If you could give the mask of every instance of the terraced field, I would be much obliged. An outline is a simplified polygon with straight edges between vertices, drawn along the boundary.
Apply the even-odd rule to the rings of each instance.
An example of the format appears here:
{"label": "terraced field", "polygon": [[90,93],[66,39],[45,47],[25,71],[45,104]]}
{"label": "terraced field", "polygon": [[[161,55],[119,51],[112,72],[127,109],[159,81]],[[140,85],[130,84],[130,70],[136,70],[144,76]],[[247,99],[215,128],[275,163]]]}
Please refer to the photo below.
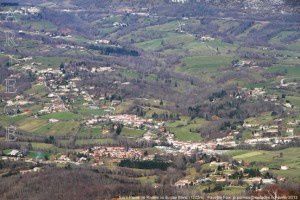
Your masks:
{"label": "terraced field", "polygon": [[182,118],[180,121],[177,121],[170,123],[167,124],[168,130],[173,133],[174,133],[176,139],[182,141],[189,141],[198,142],[202,140],[201,134],[196,131],[201,127],[204,126],[208,123],[203,119],[196,119],[191,121],[183,117]]}
{"label": "terraced field", "polygon": [[[299,159],[300,159],[299,153],[298,153],[300,148],[296,148],[290,148],[278,151],[259,151],[239,152],[239,155],[232,156],[234,157],[232,158],[239,160],[243,160],[246,162],[255,162],[256,166],[263,167],[269,167],[273,173],[274,173],[278,175],[286,177],[291,180],[296,182],[300,182],[300,172],[299,174],[300,167],[300,163]],[[288,166],[289,170],[280,170],[281,165],[282,166]]]}

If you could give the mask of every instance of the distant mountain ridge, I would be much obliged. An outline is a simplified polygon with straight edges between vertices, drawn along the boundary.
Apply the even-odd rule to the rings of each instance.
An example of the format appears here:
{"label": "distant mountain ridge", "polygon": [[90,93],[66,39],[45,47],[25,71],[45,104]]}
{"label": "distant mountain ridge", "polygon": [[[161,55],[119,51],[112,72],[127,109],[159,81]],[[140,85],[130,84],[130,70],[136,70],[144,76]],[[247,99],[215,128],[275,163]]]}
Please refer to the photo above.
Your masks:
{"label": "distant mountain ridge", "polygon": [[272,9],[279,10],[277,9],[288,11],[294,11],[300,8],[300,1],[296,0],[197,0],[197,2],[203,2],[219,6],[230,7],[238,7],[246,9],[272,11]]}

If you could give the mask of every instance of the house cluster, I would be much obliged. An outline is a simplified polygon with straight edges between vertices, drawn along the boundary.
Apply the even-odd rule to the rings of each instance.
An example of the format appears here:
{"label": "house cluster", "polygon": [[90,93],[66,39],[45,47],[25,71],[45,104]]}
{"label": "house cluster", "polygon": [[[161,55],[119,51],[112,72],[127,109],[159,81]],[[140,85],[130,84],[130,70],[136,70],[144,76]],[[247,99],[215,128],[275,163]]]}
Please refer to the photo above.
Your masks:
{"label": "house cluster", "polygon": [[213,41],[216,39],[210,36],[202,36],[200,39],[202,42]]}
{"label": "house cluster", "polygon": [[64,35],[66,34],[56,35],[51,34],[53,35],[52,38],[55,39],[65,39],[72,38],[72,35],[68,34]]}
{"label": "house cluster", "polygon": [[281,79],[280,84],[280,86],[276,88],[283,88],[291,86],[296,86],[299,84],[296,82],[287,82],[286,79]]}
{"label": "house cluster", "polygon": [[250,60],[239,60],[239,61],[234,63],[233,66],[236,67],[244,67],[255,68],[260,67],[256,65],[256,63]]}
{"label": "house cluster", "polygon": [[92,67],[91,72],[94,73],[108,72],[112,72],[115,70],[111,67]]}
{"label": "house cluster", "polygon": [[262,98],[264,101],[269,102],[275,102],[279,100],[279,97],[276,95],[271,94],[267,94],[264,88],[261,88],[257,87],[253,89],[243,88],[240,89],[239,94],[237,98],[244,98],[242,99],[255,98],[253,99]]}
{"label": "house cluster", "polygon": [[93,119],[89,119],[84,123],[88,126],[92,126],[102,122],[108,121],[107,120],[100,117],[95,116]]}
{"label": "house cluster", "polygon": [[37,80],[39,84],[42,84],[46,86],[49,93],[48,92],[47,98],[51,101],[38,113],[42,114],[44,113],[61,112],[66,111],[68,110],[67,106],[61,97],[65,95],[65,97],[70,95],[76,97],[80,94],[80,90],[77,87],[76,83],[77,79],[73,79],[66,81],[68,82],[63,82],[61,81],[64,75],[61,70],[57,70],[50,68],[46,69],[37,71]]}
{"label": "house cluster", "polygon": [[111,72],[116,71],[111,67],[103,67],[97,66],[99,67],[93,67],[90,69],[85,67],[81,67],[80,66],[79,71],[83,71],[87,72],[96,73]]}
{"label": "house cluster", "polygon": [[67,111],[67,109],[63,103],[62,105],[60,101],[55,101],[57,102],[54,102],[51,104],[44,106],[43,109],[42,109],[37,113],[42,114],[48,114],[58,112],[62,112]]}
{"label": "house cluster", "polygon": [[56,84],[52,79],[50,82],[50,87],[52,91],[61,96],[63,96],[70,93],[77,96],[79,91],[79,89],[77,87],[75,82],[71,81],[70,81],[66,84],[62,85]]}
{"label": "house cluster", "polygon": [[26,100],[24,96],[22,95],[17,95],[13,100],[9,100],[6,102],[8,107],[17,106],[15,107],[28,105],[30,104],[33,104],[33,102]]}
{"label": "house cluster", "polygon": [[291,143],[296,137],[269,137],[265,138],[260,138],[252,139],[248,139],[244,141],[245,143],[254,146],[254,145],[263,144],[270,145],[271,147],[275,147],[279,145],[282,145]]}
{"label": "house cluster", "polygon": [[187,142],[175,140],[174,135],[168,132],[166,134],[165,132],[166,139],[169,145],[171,145],[172,146],[167,149],[163,148],[163,150],[168,150],[165,152],[170,153],[176,153],[174,154],[180,153],[185,155],[190,156],[196,151],[200,151],[205,152],[208,154],[212,154],[216,153],[215,150],[216,145],[213,143],[192,142],[187,141]]}
{"label": "house cluster", "polygon": [[[276,146],[290,143],[299,137],[294,135],[294,127],[288,124],[292,124],[289,121],[284,127],[282,119],[275,119],[272,124],[260,124],[253,122],[244,122],[243,127],[244,129],[249,130],[252,134],[250,139],[247,139],[243,141],[243,143],[254,146],[254,145],[263,144],[269,145],[272,147],[276,147]],[[237,136],[239,133],[239,131],[235,131],[234,130],[233,135]],[[296,124],[292,123],[295,126],[297,126]],[[220,139],[218,140],[222,140],[224,139]]]}
{"label": "house cluster", "polygon": [[95,42],[93,43],[98,44],[109,44],[112,42],[110,40],[104,39],[98,39],[100,40],[95,40]]}
{"label": "house cluster", "polygon": [[[56,69],[48,68],[46,69],[36,71],[37,76],[37,80],[40,84],[44,84],[47,88],[49,92],[47,97],[50,99],[51,104],[45,106],[40,112],[40,114],[44,113],[61,112],[69,110],[66,102],[72,102],[74,97],[82,96],[85,102],[82,104],[85,106],[90,106],[91,109],[98,109],[98,107],[94,105],[94,100],[93,102],[94,95],[91,95],[87,92],[90,90],[94,90],[94,87],[87,87],[78,89],[77,82],[81,80],[79,77],[68,80],[63,80],[64,74],[61,69]],[[93,73],[97,73],[107,71],[114,71],[113,67],[94,67],[90,70],[86,68],[80,69],[86,71],[91,71]]]}
{"label": "house cluster", "polygon": [[135,115],[123,114],[119,115],[106,115],[102,117],[96,117],[92,119],[86,121],[86,125],[94,125],[100,122],[105,122],[109,121],[117,123],[120,123],[126,126],[131,127],[138,128],[147,127],[151,128],[153,124],[153,120],[151,119],[144,119],[139,117]]}
{"label": "house cluster", "polygon": [[39,162],[43,160],[35,159],[27,157],[28,153],[27,151],[22,151],[17,149],[13,149],[9,151],[11,152],[6,153],[5,156],[1,156],[1,153],[0,156],[0,160],[6,161],[18,162],[23,161],[26,163],[28,163],[33,164],[33,168],[28,169],[20,169],[19,172],[21,175],[29,173],[36,173],[41,171],[42,169],[42,168],[38,166],[38,162]]}
{"label": "house cluster", "polygon": [[130,14],[142,17],[146,17],[150,16],[150,13],[146,12],[133,12]]}
{"label": "house cluster", "polygon": [[247,99],[251,98],[255,99],[262,98],[264,101],[269,102],[273,102],[277,103],[279,102],[275,102],[279,99],[277,95],[275,95],[267,94],[265,90],[262,88],[257,87],[257,88],[252,89],[244,88],[240,88],[239,92],[233,96],[237,99]]}
{"label": "house cluster", "polygon": [[137,115],[122,114],[120,115],[108,115],[105,117],[113,122],[121,123],[126,126],[138,128],[140,128],[144,126],[149,127],[153,124],[153,120],[151,119],[146,119],[138,117]]}
{"label": "house cluster", "polygon": [[[179,141],[174,138],[174,135],[168,132],[164,133],[167,141],[170,147],[159,147],[167,153],[180,153],[189,156],[196,152],[203,152],[210,155],[223,154],[225,150],[217,150],[220,149],[232,149],[236,147],[241,144],[245,144],[253,146],[261,144],[270,145],[268,146],[275,147],[281,145],[285,145],[290,143],[294,141],[300,137],[294,135],[294,127],[297,126],[297,122],[292,123],[285,129],[287,135],[282,136],[281,129],[280,120],[273,120],[277,123],[268,125],[261,125],[253,123],[249,123],[245,122],[242,128],[249,129],[252,133],[251,139],[247,139],[239,141],[235,139],[240,132],[236,130],[232,132],[227,136],[222,138],[215,139],[207,142],[199,142]],[[152,135],[147,135],[148,138]]]}
{"label": "house cluster", "polygon": [[96,163],[100,162],[102,158],[125,159],[141,159],[143,154],[142,153],[140,150],[130,148],[128,149],[124,147],[95,147],[91,149],[90,157],[94,158],[94,159]]}
{"label": "house cluster", "polygon": [[[216,147],[219,146],[225,147],[231,149],[229,148],[234,148],[239,145],[237,143],[234,139],[234,133],[232,133],[225,137],[216,139],[215,141]],[[237,135],[237,132],[236,133]]]}
{"label": "house cluster", "polygon": [[[52,80],[54,79],[60,79],[63,75],[62,71],[58,69],[46,68],[48,69],[43,69],[36,71],[37,79],[38,81],[42,82],[42,83],[48,79]],[[50,81],[52,82],[54,81]]]}
{"label": "house cluster", "polygon": [[[29,56],[31,57],[27,57],[19,58],[18,61],[21,62],[27,62],[33,59],[33,57]],[[32,65],[34,64],[33,62]]]}
{"label": "house cluster", "polygon": [[20,10],[22,10],[25,15],[27,14],[31,14],[32,15],[40,13],[40,8],[36,7],[21,7]]}
{"label": "house cluster", "polygon": [[253,137],[257,138],[261,137],[274,136],[278,136],[279,134],[279,128],[280,128],[278,124],[260,125],[261,124],[254,123],[244,122],[243,126],[244,128],[252,130],[252,133]]}
{"label": "house cluster", "polygon": [[262,88],[255,88],[253,89],[248,91],[249,93],[248,94],[252,97],[257,97],[262,96],[266,94],[266,91]]}
{"label": "house cluster", "polygon": [[64,103],[61,99],[59,95],[53,92],[54,93],[49,93],[47,97],[49,98],[51,103],[46,103],[44,107],[39,112],[39,114],[48,114],[58,112],[63,112],[68,110]]}
{"label": "house cluster", "polygon": [[[76,45],[62,44],[58,44],[54,46],[59,49],[65,49],[69,50],[74,49],[81,51],[85,51],[85,47]],[[48,34],[47,32],[46,34]]]}
{"label": "house cluster", "polygon": [[50,160],[45,160],[43,159],[39,160],[40,163],[45,164],[55,164],[53,163],[60,164],[70,164],[79,165],[87,163],[91,160],[90,159],[87,154],[88,153],[83,153],[79,152],[81,153],[73,153],[59,154],[54,157],[50,158]]}
{"label": "house cluster", "polygon": [[163,152],[165,152],[162,154],[171,154],[175,155],[179,154],[179,153],[178,149],[172,148],[174,147],[164,146],[156,146],[154,147],[162,151]]}
{"label": "house cluster", "polygon": [[280,105],[285,108],[289,109],[293,108],[293,106],[290,102],[280,101],[280,97],[278,95],[272,94],[267,94],[265,90],[262,88],[255,88],[250,90],[246,88],[242,88],[242,90],[240,90],[244,93],[237,98],[255,98],[253,99],[262,98],[266,102],[272,102],[276,105]]}
{"label": "house cluster", "polygon": [[[202,159],[196,162],[202,165],[203,164],[209,164],[209,169],[204,177],[194,177],[188,176],[181,179],[175,182],[174,186],[179,188],[188,187],[196,185],[206,185],[209,183],[219,183],[223,186],[242,186],[247,187],[254,190],[259,189],[267,185],[285,181],[285,179],[280,177],[273,177],[269,172],[269,168],[265,167],[260,169],[250,167],[248,163],[244,163],[241,161],[237,161],[235,160],[228,162],[212,159],[206,160]],[[281,170],[287,170],[289,166],[281,166]],[[210,188],[208,192],[214,192],[214,188]]]}
{"label": "house cluster", "polygon": [[[20,7],[19,9],[11,10],[4,11],[0,12],[0,14],[6,14],[8,16],[12,17],[16,19],[14,15],[16,14],[25,15],[34,15],[40,13],[40,8],[32,6],[30,7]],[[14,20],[13,18],[12,20]]]}
{"label": "house cluster", "polygon": [[[63,112],[68,110],[67,106],[61,98],[60,95],[62,95],[66,94],[67,91],[68,93],[68,88],[65,86],[58,86],[55,88],[54,84],[50,84],[50,87],[47,87],[51,90],[50,93],[48,93],[47,97],[50,101],[50,103],[46,103],[46,104],[39,112],[39,114],[47,114],[57,112]],[[52,79],[50,82],[52,83]],[[56,89],[53,89],[54,88]]]}
{"label": "house cluster", "polygon": [[275,119],[272,124],[260,124],[256,123],[244,122],[243,126],[245,129],[249,129],[252,133],[252,138],[272,137],[281,137],[279,136],[293,137],[295,136],[294,132],[295,128],[296,127],[300,124],[299,123],[296,119],[293,123],[293,121],[290,121],[285,124],[284,125],[283,119],[278,118],[280,119]]}
{"label": "house cluster", "polygon": [[16,149],[14,149],[10,151],[7,155],[13,157],[23,157],[24,156],[22,152]]}
{"label": "house cluster", "polygon": [[24,170],[20,170],[20,174],[25,174],[29,173],[40,172],[41,170],[41,168],[39,167],[35,167],[32,169]]}
{"label": "house cluster", "polygon": [[183,3],[181,4],[186,3],[190,0],[171,0],[171,2],[176,3]]}
{"label": "house cluster", "polygon": [[113,25],[115,27],[127,27],[128,25],[129,24],[117,22],[114,22]]}
{"label": "house cluster", "polygon": [[0,160],[1,160],[18,161],[23,160],[28,163],[31,162],[35,164],[36,164],[35,162],[30,160],[25,157],[27,153],[28,152],[23,152],[20,150],[16,149],[12,149],[11,151],[10,149],[10,152],[3,154],[2,158],[0,153]]}
{"label": "house cluster", "polygon": [[1,160],[17,161],[21,161],[21,160],[27,163],[31,163],[35,165],[39,164],[36,162],[40,162],[44,159],[42,159],[38,157],[34,158],[36,159],[30,158],[28,157],[28,153],[29,153],[27,149],[23,150],[13,149],[11,151],[10,149],[8,153],[4,153],[2,158],[0,153],[0,160],[3,159]]}
{"label": "house cluster", "polygon": [[131,7],[125,7],[127,6],[121,8],[117,8],[116,10],[116,13],[121,14],[129,14],[138,16],[142,17],[146,17],[150,16],[150,13],[148,11],[150,10],[147,8],[142,8],[138,10],[136,10]]}

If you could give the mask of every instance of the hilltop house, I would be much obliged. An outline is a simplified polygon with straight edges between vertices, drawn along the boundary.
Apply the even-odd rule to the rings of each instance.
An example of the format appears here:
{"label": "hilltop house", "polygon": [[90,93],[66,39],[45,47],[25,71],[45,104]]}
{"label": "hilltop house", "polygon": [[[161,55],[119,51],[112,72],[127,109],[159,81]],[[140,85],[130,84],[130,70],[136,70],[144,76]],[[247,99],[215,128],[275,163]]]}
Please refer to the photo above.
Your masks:
{"label": "hilltop house", "polygon": [[252,177],[254,178],[243,179],[243,182],[249,184],[249,185],[260,184],[262,180],[262,178],[260,177]]}
{"label": "hilltop house", "polygon": [[187,3],[189,1],[187,0],[170,0],[174,3]]}
{"label": "hilltop house", "polygon": [[286,131],[286,133],[293,135],[294,133],[294,128],[288,128]]}
{"label": "hilltop house", "polygon": [[57,119],[49,119],[48,122],[51,123],[55,123],[60,121]]}
{"label": "hilltop house", "polygon": [[192,184],[194,183],[186,179],[182,179],[180,180],[175,183],[175,187],[181,188],[191,186],[189,185],[194,185]]}
{"label": "hilltop house", "polygon": [[209,178],[201,178],[197,180],[196,179],[196,183],[200,184],[203,183],[209,183],[213,181]]}
{"label": "hilltop house", "polygon": [[12,150],[9,154],[10,156],[17,157],[22,157],[23,156],[21,152],[18,150],[14,150],[16,149]]}
{"label": "hilltop house", "polygon": [[284,165],[285,166],[281,166],[281,170],[288,170],[289,169],[288,166]]}

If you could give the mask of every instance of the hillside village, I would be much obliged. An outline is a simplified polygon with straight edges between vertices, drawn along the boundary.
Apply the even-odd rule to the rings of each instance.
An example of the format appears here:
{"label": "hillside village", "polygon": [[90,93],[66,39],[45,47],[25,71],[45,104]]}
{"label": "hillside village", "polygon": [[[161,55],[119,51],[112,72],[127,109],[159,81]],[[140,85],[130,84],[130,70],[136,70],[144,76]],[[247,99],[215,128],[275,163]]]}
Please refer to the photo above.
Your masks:
{"label": "hillside village", "polygon": [[[245,145],[255,146],[260,145],[267,145],[273,148],[283,145],[287,145],[295,142],[299,139],[299,135],[294,135],[294,128],[300,125],[299,120],[289,121],[283,125],[283,119],[275,119],[272,124],[267,124],[256,122],[245,122],[239,129],[233,130],[225,137],[203,142],[185,142],[176,140],[174,134],[164,129],[165,123],[157,122],[151,119],[144,119],[134,115],[123,114],[121,115],[107,115],[92,118],[83,123],[87,126],[92,127],[100,123],[117,123],[127,127],[139,129],[147,129],[148,131],[142,140],[147,141],[152,140],[158,136],[150,132],[154,132],[160,136],[155,141],[158,146],[153,146],[160,150],[160,154],[146,154],[140,150],[120,146],[110,147],[98,146],[80,151],[77,155],[65,154],[49,159],[42,158],[38,159],[34,159],[28,158],[26,154],[17,150],[12,150],[0,159],[4,160],[19,161],[23,160],[28,163],[32,163],[36,166],[32,169],[26,169],[20,170],[20,174],[40,172],[43,168],[40,164],[44,166],[52,164],[71,164],[76,165],[89,164],[94,167],[104,165],[105,160],[118,163],[123,159],[142,160],[155,160],[157,156],[163,157],[170,155],[184,155],[188,157],[192,157],[196,154],[199,159],[195,162],[201,165],[209,165],[211,169],[205,176],[197,179],[193,178],[184,177],[174,183],[174,187],[184,188],[193,187],[214,182],[214,183],[231,186],[238,185],[246,186],[252,189],[259,189],[265,185],[286,181],[284,177],[270,175],[268,167],[263,167],[256,171],[250,168],[250,164],[237,159],[230,162],[221,160],[220,156],[224,155],[228,150],[237,148],[238,146]],[[50,69],[38,73],[37,81],[49,88],[46,98],[51,99],[51,107],[45,107],[37,113],[42,115],[49,113],[66,111],[67,103],[61,99],[61,96],[71,93],[75,96],[82,95],[84,100],[91,103],[93,100],[87,92],[77,89],[75,82],[71,81],[65,85],[59,85],[57,80],[53,78],[45,79],[44,74],[49,73],[55,77],[63,75],[60,71],[54,71]],[[261,88],[256,88],[250,91],[243,89],[244,93],[237,98],[253,98],[264,97],[266,101],[270,98]],[[8,101],[6,106],[11,106],[15,105],[22,106],[32,103],[24,99],[24,96],[17,96],[14,101]],[[252,135],[252,139],[238,140],[236,138],[240,133],[241,129],[250,131]],[[288,170],[289,166],[281,165],[279,170]],[[49,123],[57,123],[59,119],[49,119]],[[166,142],[163,142],[162,138],[166,138]],[[274,97],[272,101],[278,101]],[[291,107],[286,108],[291,110]]]}
{"label": "hillside village", "polygon": [[296,199],[300,182],[299,145],[300,138],[299,55],[299,3],[287,0],[233,1],[204,0],[130,1],[49,1],[0,2],[0,178],[0,199],[188,199],[263,199],[274,199],[272,191],[281,199]]}

